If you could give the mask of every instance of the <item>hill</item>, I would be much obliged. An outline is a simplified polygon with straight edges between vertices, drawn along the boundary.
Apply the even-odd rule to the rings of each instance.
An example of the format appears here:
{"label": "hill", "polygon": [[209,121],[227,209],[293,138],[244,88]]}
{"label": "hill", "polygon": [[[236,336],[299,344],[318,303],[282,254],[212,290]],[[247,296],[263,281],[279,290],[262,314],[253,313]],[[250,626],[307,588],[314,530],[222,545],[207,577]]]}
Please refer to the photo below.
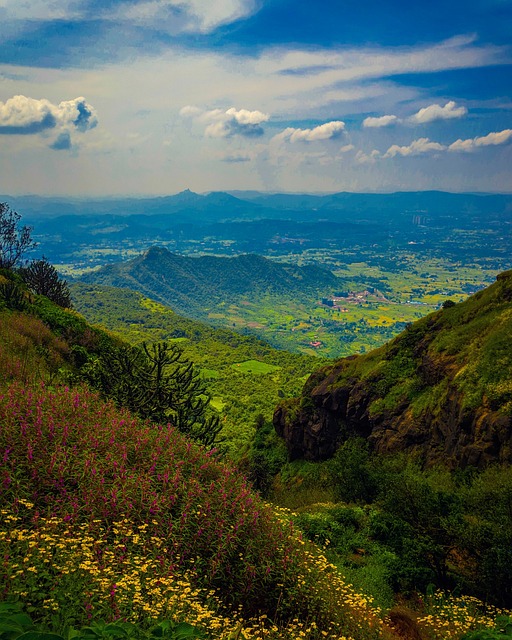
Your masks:
{"label": "hill", "polygon": [[278,264],[266,258],[252,254],[242,255],[231,258],[204,256],[196,258],[178,255],[160,247],[153,247],[133,260],[103,267],[99,270],[83,276],[83,282],[120,287],[138,291],[153,299],[170,306],[177,312],[192,318],[206,320],[213,324],[227,324],[223,314],[231,306],[250,306],[251,302],[257,300],[261,303],[266,300],[271,308],[273,301],[280,303],[287,300],[310,302],[336,289],[341,281],[329,271],[312,265],[300,267],[294,265]]}
{"label": "hill", "polygon": [[[382,613],[363,596],[356,593],[315,546],[306,544],[284,513],[280,514],[254,494],[245,479],[211,452],[191,441],[171,425],[144,420],[92,391],[77,374],[90,356],[110,352],[121,343],[106,332],[90,326],[75,312],[57,307],[46,298],[29,294],[16,274],[3,270],[0,276],[0,528],[0,615],[2,627],[12,638],[36,629],[81,637],[170,638],[205,638],[236,637],[293,640],[297,637],[339,637],[340,633],[363,640],[395,637],[383,624]],[[196,627],[178,625],[185,620]]]}
{"label": "hill", "polygon": [[403,333],[386,345],[367,354],[343,359],[321,369],[309,378],[299,399],[282,401],[274,416],[275,429],[285,439],[290,458],[328,459],[348,437],[355,436],[365,437],[376,452],[383,453],[403,451],[414,452],[426,464],[442,462],[453,467],[484,466],[492,462],[512,463],[512,353],[510,349],[512,330],[512,271],[501,273],[494,284],[458,304],[446,304],[444,308],[410,325]]}
{"label": "hill", "polygon": [[[392,529],[379,511],[334,504],[327,515],[298,523],[304,535],[294,526],[290,512],[274,508],[252,492],[246,480],[215,454],[191,441],[170,424],[143,419],[95,393],[84,384],[83,368],[98,373],[99,358],[114,355],[117,347],[131,354],[115,336],[91,326],[74,311],[63,309],[25,289],[19,275],[3,270],[0,276],[0,550],[1,627],[14,640],[25,631],[36,631],[37,638],[70,638],[116,637],[137,640],[152,638],[232,638],[286,640],[347,637],[356,640],[398,640],[406,624],[416,638],[449,637],[476,640],[484,629],[497,634],[504,624],[498,614],[508,615],[473,598],[427,597],[417,612],[392,611],[385,617],[388,604],[378,606],[348,584],[335,565],[325,534],[339,543],[343,537],[351,541],[346,548],[355,559],[364,539],[358,522],[367,515],[379,536]],[[495,558],[491,553],[493,585],[509,584],[507,557],[510,526],[495,526],[502,556],[500,580],[496,581]],[[399,548],[382,556],[389,563],[402,566],[402,552]],[[129,391],[131,368],[111,380]],[[306,541],[305,536],[326,544],[324,550]],[[409,564],[417,565],[417,555],[409,555]],[[409,532],[408,545],[415,542],[415,532]],[[425,512],[430,523],[431,502]],[[489,525],[476,518],[477,527]]]}
{"label": "hill", "polygon": [[344,192],[322,195],[245,192],[214,192],[203,195],[186,190],[176,195],[144,198],[96,198],[80,199],[1,195],[0,199],[7,202],[14,208],[24,211],[28,219],[32,220],[65,215],[100,215],[108,213],[125,216],[134,215],[167,215],[169,222],[198,222],[243,219],[282,218],[285,211],[286,217],[305,220],[332,219],[347,217],[352,220],[365,219],[367,213],[389,216],[395,216],[405,212],[440,217],[450,214],[458,215],[463,219],[469,212],[476,215],[507,212],[512,198],[509,194],[450,193],[438,191],[383,193],[358,193]]}

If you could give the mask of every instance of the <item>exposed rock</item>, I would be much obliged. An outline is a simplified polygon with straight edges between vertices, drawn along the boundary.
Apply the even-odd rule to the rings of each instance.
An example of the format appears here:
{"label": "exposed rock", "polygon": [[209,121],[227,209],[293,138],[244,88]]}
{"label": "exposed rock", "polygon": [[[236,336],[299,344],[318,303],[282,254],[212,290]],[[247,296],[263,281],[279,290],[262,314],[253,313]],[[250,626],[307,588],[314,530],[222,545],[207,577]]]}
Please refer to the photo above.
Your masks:
{"label": "exposed rock", "polygon": [[417,322],[388,345],[363,356],[346,358],[315,373],[308,381],[300,398],[283,402],[276,410],[274,420],[276,431],[286,442],[290,459],[324,460],[332,457],[341,443],[351,436],[366,437],[374,450],[381,453],[408,451],[417,453],[426,465],[441,461],[452,467],[469,465],[481,467],[495,461],[512,463],[512,303],[512,271],[499,275],[495,284],[462,303],[442,310]]}

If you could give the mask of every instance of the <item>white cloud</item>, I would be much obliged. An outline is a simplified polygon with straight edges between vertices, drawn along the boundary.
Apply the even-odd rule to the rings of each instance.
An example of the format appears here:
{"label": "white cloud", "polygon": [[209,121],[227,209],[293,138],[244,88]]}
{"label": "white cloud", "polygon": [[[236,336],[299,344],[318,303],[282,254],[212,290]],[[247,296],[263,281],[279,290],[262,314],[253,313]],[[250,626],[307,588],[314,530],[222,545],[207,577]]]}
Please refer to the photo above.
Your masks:
{"label": "white cloud", "polygon": [[386,115],[378,117],[368,117],[364,119],[362,123],[364,128],[377,128],[386,127],[399,122],[398,116],[393,115]]}
{"label": "white cloud", "polygon": [[462,106],[457,107],[455,101],[448,101],[443,107],[438,104],[433,104],[421,109],[415,114],[410,117],[409,120],[416,123],[423,124],[439,120],[445,120],[449,119],[460,118],[467,114],[467,108]]}
{"label": "white cloud", "polygon": [[269,115],[257,110],[250,111],[246,109],[242,109],[238,110],[233,107],[227,110],[217,109],[206,111],[200,109],[194,106],[185,106],[179,112],[182,117],[189,118],[205,126],[204,135],[211,138],[228,138],[237,135],[248,137],[258,137],[263,135],[264,131],[261,125],[269,120]]}
{"label": "white cloud", "polygon": [[203,112],[202,110],[195,106],[185,106],[181,108],[179,112],[180,116],[194,118],[202,114]]}
{"label": "white cloud", "polygon": [[[224,24],[228,24],[253,13],[257,7],[255,0],[217,0],[209,2],[202,0],[141,0],[133,4],[119,3],[115,11],[109,3],[102,9],[96,5],[94,17],[118,23],[128,23],[167,31],[174,34],[184,32],[194,32],[207,33]],[[0,9],[4,9],[6,20],[24,20],[37,21],[81,19],[88,16],[88,4],[87,0],[27,0],[0,0]]]}
{"label": "white cloud", "polygon": [[339,150],[339,152],[343,154],[351,151],[355,148],[353,144],[349,144],[342,146]]}
{"label": "white cloud", "polygon": [[421,138],[413,141],[410,145],[406,146],[392,145],[383,156],[383,158],[391,158],[400,155],[405,157],[410,156],[414,156],[431,153],[431,152],[442,151],[447,148],[443,145],[436,142],[432,142],[427,138]]}
{"label": "white cloud", "polygon": [[293,143],[298,142],[312,142],[326,140],[339,137],[345,128],[345,123],[341,121],[331,121],[313,128],[304,129],[289,127],[274,137],[274,139],[288,141]]}
{"label": "white cloud", "polygon": [[381,155],[378,150],[374,149],[368,154],[360,150],[356,154],[355,160],[357,164],[374,164]]}
{"label": "white cloud", "polygon": [[40,133],[44,131],[57,128],[71,130],[76,129],[82,132],[95,127],[97,123],[96,110],[81,97],[68,101],[64,101],[56,105],[45,99],[35,99],[21,95],[17,95],[4,102],[0,102],[0,134],[23,135]]}
{"label": "white cloud", "polygon": [[492,132],[484,136],[465,140],[459,139],[453,143],[448,148],[449,151],[454,152],[462,151],[463,152],[470,152],[479,147],[504,144],[512,139],[512,129],[506,129],[499,132]]}

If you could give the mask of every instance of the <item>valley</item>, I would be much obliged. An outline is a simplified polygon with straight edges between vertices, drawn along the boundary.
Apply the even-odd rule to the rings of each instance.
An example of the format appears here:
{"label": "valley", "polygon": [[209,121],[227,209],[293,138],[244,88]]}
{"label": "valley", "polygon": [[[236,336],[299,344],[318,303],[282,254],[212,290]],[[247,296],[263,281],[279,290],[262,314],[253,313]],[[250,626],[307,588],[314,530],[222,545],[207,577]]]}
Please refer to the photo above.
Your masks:
{"label": "valley", "polygon": [[[5,553],[14,540],[15,553],[3,568],[9,595],[37,611],[37,623],[66,633],[53,613],[85,600],[90,609],[107,600],[119,614],[138,621],[151,604],[171,630],[187,628],[192,637],[236,637],[244,623],[243,637],[285,639],[339,637],[340,630],[358,640],[398,640],[406,624],[413,637],[476,640],[482,632],[498,638],[502,624],[510,624],[510,414],[510,336],[511,271],[497,272],[507,261],[508,236],[493,244],[464,232],[460,247],[409,240],[402,246],[361,245],[299,248],[266,256],[253,253],[174,252],[156,243],[127,259],[88,267],[75,256],[70,268],[78,278],[52,290],[58,272],[51,264],[35,260],[32,268],[0,270],[0,410],[6,524],[0,532],[0,547]],[[58,550],[50,572],[45,567],[46,545],[31,544],[36,533]],[[95,564],[87,544],[107,544],[108,563]],[[76,589],[61,577],[69,571],[81,579]],[[62,540],[71,538],[80,544],[67,555]],[[28,561],[38,580],[16,567]],[[160,577],[169,585],[168,597],[161,599]],[[55,595],[42,600],[40,584]],[[144,577],[149,566],[157,582]]]}
{"label": "valley", "polygon": [[[496,275],[512,265],[511,196],[459,194],[436,192],[381,194],[337,194],[321,196],[245,193],[213,193],[203,196],[187,191],[166,198],[103,201],[19,200],[26,207],[40,250],[70,280],[85,279],[112,285],[95,272],[106,265],[134,260],[152,247],[159,246],[182,258],[233,257],[255,253],[277,264],[320,267],[332,272],[338,280],[318,283],[314,290],[275,288],[277,275],[266,274],[269,289],[233,296],[228,287],[219,297],[215,282],[200,289],[199,298],[189,296],[185,282],[177,297],[155,298],[185,315],[221,327],[256,336],[278,348],[309,355],[334,358],[371,350],[398,334],[407,324],[438,308],[447,298],[457,302],[492,282]],[[322,300],[351,292],[364,294],[339,309],[322,304]],[[368,289],[381,291],[386,299],[364,295]],[[138,288],[130,281],[128,288]]]}

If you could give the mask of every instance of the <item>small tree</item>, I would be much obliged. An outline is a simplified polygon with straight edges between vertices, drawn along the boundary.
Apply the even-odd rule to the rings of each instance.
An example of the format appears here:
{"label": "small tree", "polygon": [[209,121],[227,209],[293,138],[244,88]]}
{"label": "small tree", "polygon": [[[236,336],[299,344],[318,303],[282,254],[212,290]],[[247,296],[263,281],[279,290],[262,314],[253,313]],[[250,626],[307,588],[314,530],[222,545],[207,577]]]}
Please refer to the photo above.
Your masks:
{"label": "small tree", "polygon": [[43,295],[47,297],[56,304],[64,308],[71,308],[71,296],[67,282],[59,277],[58,273],[54,266],[44,258],[34,261],[26,268],[20,270],[21,275],[26,283],[33,293]]}
{"label": "small tree", "polygon": [[26,226],[20,227],[20,221],[21,217],[17,212],[13,211],[7,203],[0,203],[0,268],[11,269],[17,265],[25,253],[37,245],[31,238],[31,227]]}
{"label": "small tree", "polygon": [[170,422],[181,432],[207,447],[211,447],[218,442],[221,426],[219,418],[209,412],[208,408],[210,399],[205,384],[193,364],[184,357],[181,350],[176,344],[163,342],[149,346],[145,344],[140,347],[119,347],[111,350],[100,358],[99,365],[92,373],[91,382],[120,406],[124,406],[140,416],[158,423]]}

